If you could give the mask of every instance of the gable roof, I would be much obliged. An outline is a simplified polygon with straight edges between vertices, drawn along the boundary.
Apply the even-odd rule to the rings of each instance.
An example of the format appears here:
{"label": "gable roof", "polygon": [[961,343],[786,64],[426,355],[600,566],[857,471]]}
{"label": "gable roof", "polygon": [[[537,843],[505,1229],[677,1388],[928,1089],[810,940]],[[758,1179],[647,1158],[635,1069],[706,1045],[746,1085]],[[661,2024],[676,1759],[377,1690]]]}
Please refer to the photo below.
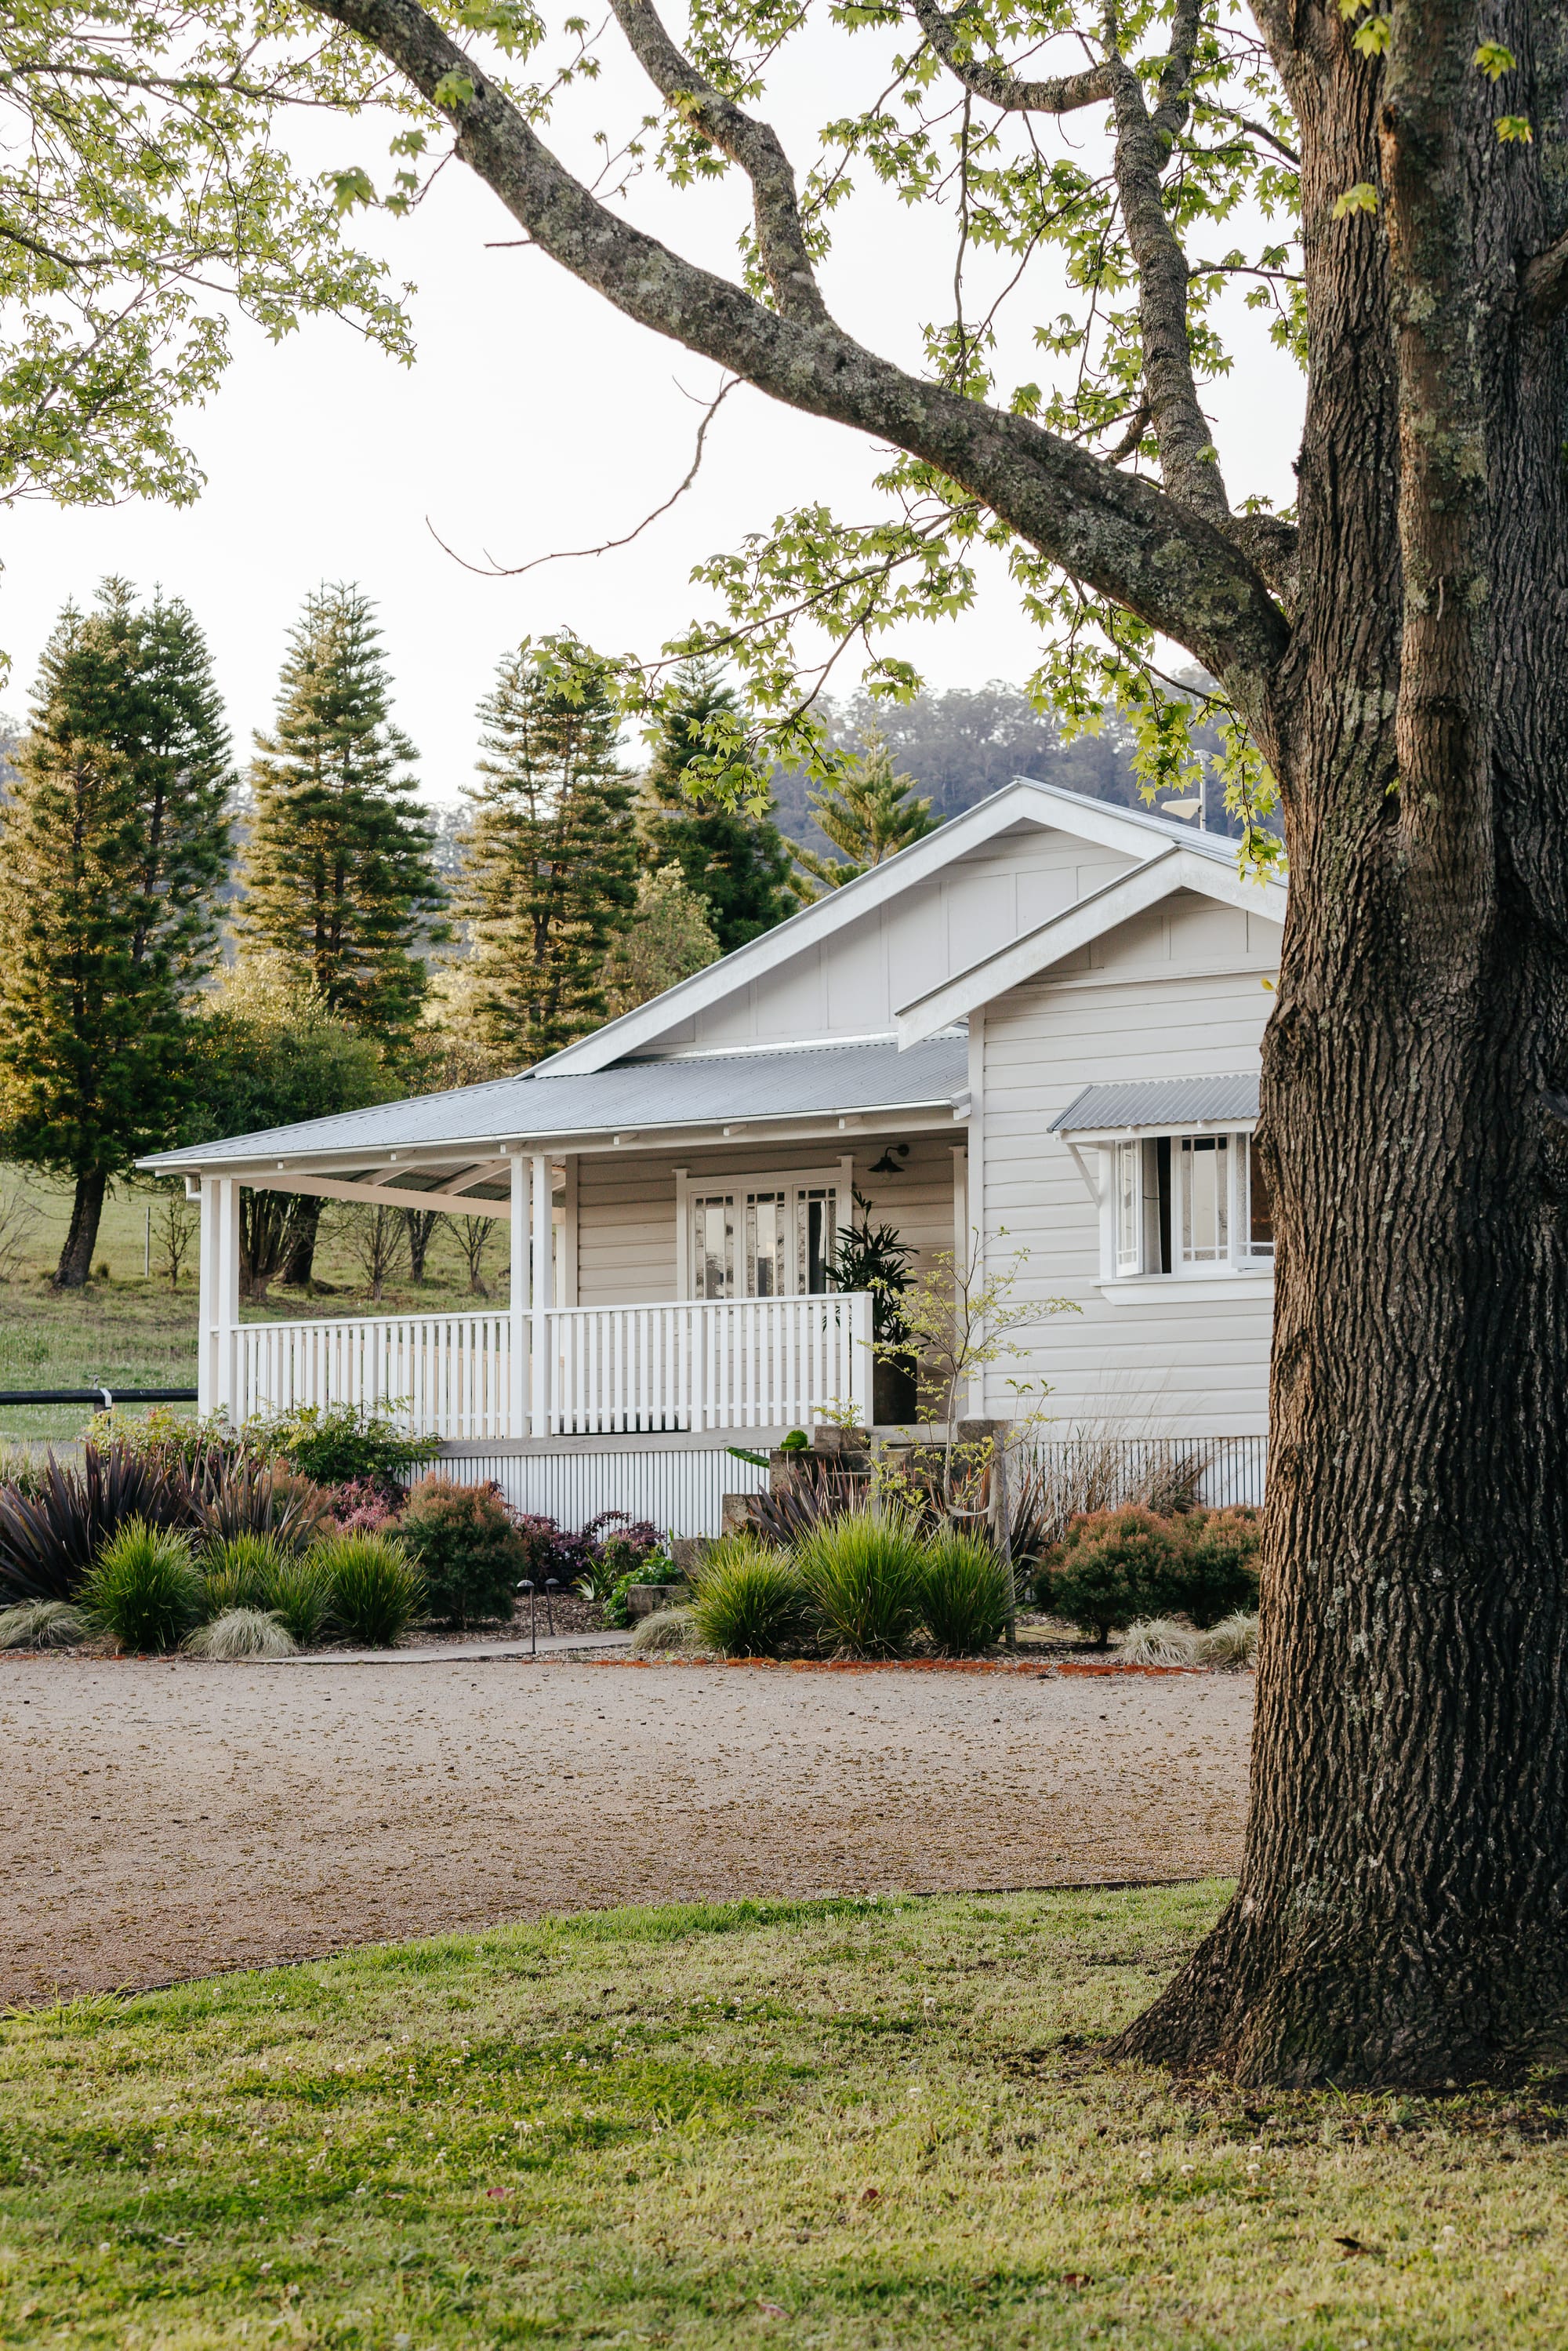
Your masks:
{"label": "gable roof", "polygon": [[[893,898],[930,880],[953,862],[1020,823],[1061,831],[1145,862],[1159,844],[1176,844],[1191,852],[1194,881],[1180,884],[1229,899],[1224,878],[1236,882],[1234,844],[1228,840],[1194,832],[1179,820],[1123,808],[1031,778],[1017,778],[927,836],[630,1013],[621,1016],[535,1066],[533,1076],[542,1079],[600,1070],[653,1044],[674,1026],[729,997]],[[935,1020],[920,1033],[927,1036],[946,1023]]]}
{"label": "gable roof", "polygon": [[1139,863],[898,1008],[897,1031],[900,1047],[913,1046],[1056,963],[1178,891],[1194,891],[1281,924],[1284,919],[1286,893],[1281,884],[1244,879],[1228,857],[1221,870],[1188,839],[1172,839],[1162,826],[1163,838]]}

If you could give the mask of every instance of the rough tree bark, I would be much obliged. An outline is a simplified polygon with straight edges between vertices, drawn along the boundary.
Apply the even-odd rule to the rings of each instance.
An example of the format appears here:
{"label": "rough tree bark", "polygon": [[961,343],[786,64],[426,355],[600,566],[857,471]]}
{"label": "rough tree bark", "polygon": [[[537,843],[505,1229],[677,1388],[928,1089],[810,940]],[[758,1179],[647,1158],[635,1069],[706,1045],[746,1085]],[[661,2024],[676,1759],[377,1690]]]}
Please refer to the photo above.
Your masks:
{"label": "rough tree bark", "polygon": [[[445,74],[468,73],[475,97],[449,107],[458,150],[539,246],[626,312],[792,404],[865,431],[939,466],[1042,553],[1194,651],[1221,680],[1282,783],[1291,874],[1282,971],[1265,1049],[1262,1146],[1272,1166],[1279,1254],[1263,1612],[1248,1850],[1237,1896],[1190,1964],[1120,2043],[1124,2055],[1223,2068],[1242,2081],[1447,2084],[1559,2060],[1568,2022],[1568,537],[1563,450],[1568,414],[1568,20],[1542,0],[1395,0],[1385,56],[1360,54],[1336,0],[1254,0],[1253,13],[1300,125],[1311,360],[1299,528],[1231,516],[1196,394],[1186,335],[1186,267],[1151,178],[1181,112],[1195,12],[1176,10],[1172,61],[1152,100],[1113,55],[1082,76],[1030,84],[968,57],[962,16],[912,0],[936,55],[990,104],[1054,112],[1110,97],[1124,214],[1139,265],[1145,405],[1160,444],[1164,489],[1025,422],[911,376],[856,344],[830,317],[810,274],[789,165],[772,132],[705,83],[643,0],[612,0],[619,23],[653,84],[752,178],[757,246],[773,307],[688,264],[598,204],[413,0],[314,0],[381,48],[429,97]],[[1475,63],[1483,40],[1515,52],[1508,105],[1534,127],[1529,143],[1498,137],[1499,96]],[[1336,207],[1361,183],[1375,207]]]}

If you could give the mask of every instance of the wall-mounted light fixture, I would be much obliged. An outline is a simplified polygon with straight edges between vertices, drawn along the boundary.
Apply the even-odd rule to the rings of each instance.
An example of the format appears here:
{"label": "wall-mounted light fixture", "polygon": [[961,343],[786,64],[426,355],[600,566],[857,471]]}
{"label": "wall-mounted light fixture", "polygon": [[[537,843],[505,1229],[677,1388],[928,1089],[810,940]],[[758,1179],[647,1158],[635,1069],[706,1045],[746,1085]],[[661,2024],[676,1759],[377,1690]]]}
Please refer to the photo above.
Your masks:
{"label": "wall-mounted light fixture", "polygon": [[900,1163],[907,1159],[910,1147],[906,1142],[887,1145],[878,1160],[871,1164],[867,1173],[873,1175],[893,1176],[905,1172]]}

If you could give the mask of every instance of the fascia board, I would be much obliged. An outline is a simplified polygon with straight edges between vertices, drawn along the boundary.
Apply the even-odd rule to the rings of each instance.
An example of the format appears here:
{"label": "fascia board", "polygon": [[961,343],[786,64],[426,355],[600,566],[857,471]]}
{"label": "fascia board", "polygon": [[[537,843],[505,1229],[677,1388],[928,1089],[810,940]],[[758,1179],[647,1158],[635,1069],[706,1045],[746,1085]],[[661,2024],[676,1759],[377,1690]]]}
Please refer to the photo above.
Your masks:
{"label": "fascia board", "polygon": [[1286,893],[1276,884],[1251,883],[1219,862],[1172,841],[1131,870],[1056,914],[1027,934],[897,1012],[899,1050],[905,1050],[1042,971],[1180,889],[1189,890],[1282,924]]}
{"label": "fascia board", "polygon": [[1021,778],[904,851],[794,915],[738,950],[535,1066],[533,1077],[598,1071],[662,1035],[674,1023],[716,1004],[855,920],[929,878],[1024,819],[1044,830],[1063,831],[1141,860],[1148,856],[1148,830],[1123,820],[1112,809],[1082,809]]}

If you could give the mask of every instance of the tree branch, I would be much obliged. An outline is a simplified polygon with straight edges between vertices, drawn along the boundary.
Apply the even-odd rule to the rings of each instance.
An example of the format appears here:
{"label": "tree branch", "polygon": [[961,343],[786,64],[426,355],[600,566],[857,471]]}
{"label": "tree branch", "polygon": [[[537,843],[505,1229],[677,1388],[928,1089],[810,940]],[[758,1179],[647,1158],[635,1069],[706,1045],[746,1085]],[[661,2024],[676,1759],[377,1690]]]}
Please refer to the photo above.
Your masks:
{"label": "tree branch", "polygon": [[486,83],[474,62],[413,0],[307,0],[309,6],[381,49],[431,104],[444,76],[464,77],[475,96],[441,106],[456,128],[455,151],[547,254],[632,319],[712,360],[785,404],[868,434],[928,463],[986,506],[1051,562],[1182,643],[1221,680],[1269,757],[1269,683],[1287,650],[1290,629],[1251,561],[1205,517],[1176,504],[1152,483],[1123,473],[1039,425],[912,375],[861,346],[829,321],[808,329],[771,310],[739,287],[689,262],[606,209],[563,167],[506,94]]}
{"label": "tree branch", "polygon": [[1111,60],[1116,138],[1114,169],[1128,238],[1139,276],[1139,308],[1145,383],[1158,440],[1163,479],[1173,498],[1222,525],[1228,513],[1228,502],[1192,372],[1188,329],[1188,264],[1165,208],[1162,180],[1170,148],[1187,115],[1190,67],[1199,26],[1199,0],[1179,0],[1173,26],[1173,48],[1161,78],[1155,111],[1149,114],[1137,77],[1119,55]]}
{"label": "tree branch", "polygon": [[1110,98],[1112,85],[1110,66],[1102,63],[1075,74],[1040,80],[1020,80],[1007,68],[960,53],[966,11],[962,6],[947,16],[933,0],[911,0],[912,13],[936,56],[971,94],[1005,111],[1031,111],[1059,116]]}
{"label": "tree branch", "polygon": [[1530,313],[1539,324],[1550,324],[1568,308],[1568,234],[1564,234],[1552,246],[1522,265],[1521,275],[1522,290]]}
{"label": "tree branch", "polygon": [[781,315],[805,327],[827,322],[829,316],[814,277],[800,221],[794,173],[776,133],[712,86],[673,42],[649,0],[611,0],[613,11],[637,59],[663,97],[747,172],[752,185],[758,256]]}

